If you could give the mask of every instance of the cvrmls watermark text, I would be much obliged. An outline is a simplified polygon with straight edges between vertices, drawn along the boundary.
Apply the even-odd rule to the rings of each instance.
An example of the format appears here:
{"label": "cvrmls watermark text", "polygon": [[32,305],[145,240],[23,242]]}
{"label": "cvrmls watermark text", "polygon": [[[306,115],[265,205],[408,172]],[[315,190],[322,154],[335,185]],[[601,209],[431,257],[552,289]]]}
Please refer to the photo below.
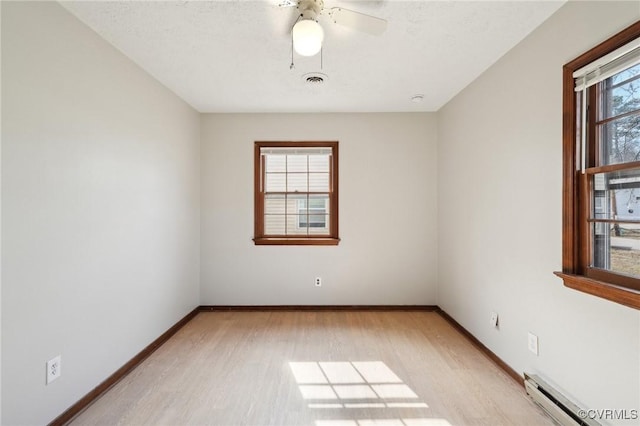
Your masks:
{"label": "cvrmls watermark text", "polygon": [[578,415],[582,420],[587,418],[591,419],[608,420],[636,420],[640,418],[640,411],[637,409],[578,409]]}

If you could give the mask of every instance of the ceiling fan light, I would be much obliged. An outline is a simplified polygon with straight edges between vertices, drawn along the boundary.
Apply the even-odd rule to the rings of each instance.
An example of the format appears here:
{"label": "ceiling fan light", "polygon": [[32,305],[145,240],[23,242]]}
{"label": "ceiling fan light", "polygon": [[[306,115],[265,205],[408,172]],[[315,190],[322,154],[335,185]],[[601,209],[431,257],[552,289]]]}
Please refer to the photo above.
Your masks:
{"label": "ceiling fan light", "polygon": [[324,36],[324,32],[319,23],[311,19],[297,21],[292,30],[292,34],[294,49],[299,55],[306,56],[312,56],[318,53],[321,49]]}

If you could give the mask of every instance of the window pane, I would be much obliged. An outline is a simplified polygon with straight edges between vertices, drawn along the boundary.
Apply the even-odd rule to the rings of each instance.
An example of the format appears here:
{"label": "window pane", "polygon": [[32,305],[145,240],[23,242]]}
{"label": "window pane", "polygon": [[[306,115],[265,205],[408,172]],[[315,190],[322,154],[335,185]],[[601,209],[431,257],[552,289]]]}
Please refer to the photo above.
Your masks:
{"label": "window pane", "polygon": [[592,219],[629,220],[640,220],[640,168],[632,169],[615,172],[597,174],[593,176],[593,184],[594,190],[592,206]]}
{"label": "window pane", "polygon": [[273,195],[275,194],[266,194],[265,197],[264,210],[265,214],[281,214],[281,215],[285,214],[285,196],[279,194]]}
{"label": "window pane", "polygon": [[618,84],[627,80],[635,76],[640,74],[640,63],[611,77],[611,84]]}
{"label": "window pane", "polygon": [[300,227],[322,228],[326,228],[326,216],[328,215],[322,214],[305,214],[301,213],[299,216],[299,221]]}
{"label": "window pane", "polygon": [[309,172],[329,172],[329,155],[310,155],[309,158]]}
{"label": "window pane", "polygon": [[300,215],[297,214],[293,215],[287,215],[287,227],[288,225],[287,231],[289,235],[307,235],[308,232],[306,222],[303,221],[302,218],[306,218],[306,215]]}
{"label": "window pane", "polygon": [[[329,194],[315,194],[313,195],[309,195],[309,208],[313,210],[314,209],[321,209],[326,210],[327,214],[329,211]],[[318,211],[321,213],[325,213],[325,211]]]}
{"label": "window pane", "polygon": [[329,192],[329,173],[309,173],[309,192]]}
{"label": "window pane", "polygon": [[265,235],[285,235],[285,215],[265,215],[264,222]]}
{"label": "window pane", "polygon": [[288,194],[287,199],[287,214],[302,214],[302,210],[306,208],[305,205],[306,205],[307,195],[305,194]]}
{"label": "window pane", "polygon": [[330,225],[330,217],[328,213],[324,215],[315,215],[309,216],[310,221],[309,234],[312,235],[329,235]]}
{"label": "window pane", "polygon": [[309,204],[309,208],[312,209],[326,209],[328,206],[328,195],[311,195],[310,197]]}
{"label": "window pane", "polygon": [[320,228],[325,228],[326,226],[326,215],[324,214],[310,214],[308,217],[309,227]]}
{"label": "window pane", "polygon": [[287,155],[287,172],[307,172],[307,168],[308,162],[307,164],[308,155]]}
{"label": "window pane", "polygon": [[308,188],[308,179],[307,181],[308,175],[305,173],[287,173],[287,192],[307,192]]}
{"label": "window pane", "polygon": [[[291,235],[306,235],[307,231],[306,214],[307,194],[289,194],[287,197],[287,232]],[[300,219],[304,216],[304,220]]]}
{"label": "window pane", "polygon": [[640,78],[636,78],[632,80],[628,80],[623,84],[617,85],[611,82],[611,79],[606,82],[606,90],[603,94],[603,100],[604,102],[602,110],[604,115],[602,118],[612,117],[640,109]]}
{"label": "window pane", "polygon": [[286,174],[282,173],[267,173],[265,177],[265,192],[286,192]]}
{"label": "window pane", "polygon": [[265,155],[265,165],[267,173],[270,172],[286,172],[286,156],[282,155]]}
{"label": "window pane", "polygon": [[626,223],[622,221],[640,221],[640,168],[597,174],[593,176],[593,185],[594,189],[592,219],[616,220],[621,222],[596,222],[591,225],[592,238],[593,242],[591,266],[620,274],[640,277],[640,223]]}
{"label": "window pane", "polygon": [[[310,195],[307,202],[305,195],[305,199],[298,203],[299,223],[299,227],[309,228],[309,233],[316,234],[327,234],[329,229],[328,222],[328,214],[329,200],[328,195]],[[307,209],[307,203],[309,207]]]}
{"label": "window pane", "polygon": [[599,165],[616,164],[640,160],[640,113],[624,117],[609,122],[603,125],[599,126],[598,132],[602,153],[602,163]]}
{"label": "window pane", "polygon": [[598,268],[624,275],[632,276],[640,278],[640,225],[632,224],[593,223],[592,232],[594,242],[592,266]]}

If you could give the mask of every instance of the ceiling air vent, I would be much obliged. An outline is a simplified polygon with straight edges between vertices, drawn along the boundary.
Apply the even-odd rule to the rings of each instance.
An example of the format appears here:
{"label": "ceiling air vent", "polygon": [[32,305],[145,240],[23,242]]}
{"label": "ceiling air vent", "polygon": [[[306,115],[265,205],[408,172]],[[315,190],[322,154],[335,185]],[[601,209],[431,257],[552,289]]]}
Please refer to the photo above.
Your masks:
{"label": "ceiling air vent", "polygon": [[328,78],[325,74],[319,73],[309,73],[302,76],[302,80],[307,84],[316,86],[322,84],[326,82]]}

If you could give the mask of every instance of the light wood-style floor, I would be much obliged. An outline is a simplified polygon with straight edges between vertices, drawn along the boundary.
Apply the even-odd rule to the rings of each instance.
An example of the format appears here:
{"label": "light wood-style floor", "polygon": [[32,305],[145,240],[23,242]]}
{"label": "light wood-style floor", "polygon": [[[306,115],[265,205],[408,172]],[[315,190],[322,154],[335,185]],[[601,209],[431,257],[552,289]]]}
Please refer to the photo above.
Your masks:
{"label": "light wood-style floor", "polygon": [[526,395],[524,390],[435,312],[310,311],[294,312],[279,311],[241,312],[201,312],[165,344],[73,421],[72,425],[241,425],[385,426],[512,425],[550,425],[555,424]]}

